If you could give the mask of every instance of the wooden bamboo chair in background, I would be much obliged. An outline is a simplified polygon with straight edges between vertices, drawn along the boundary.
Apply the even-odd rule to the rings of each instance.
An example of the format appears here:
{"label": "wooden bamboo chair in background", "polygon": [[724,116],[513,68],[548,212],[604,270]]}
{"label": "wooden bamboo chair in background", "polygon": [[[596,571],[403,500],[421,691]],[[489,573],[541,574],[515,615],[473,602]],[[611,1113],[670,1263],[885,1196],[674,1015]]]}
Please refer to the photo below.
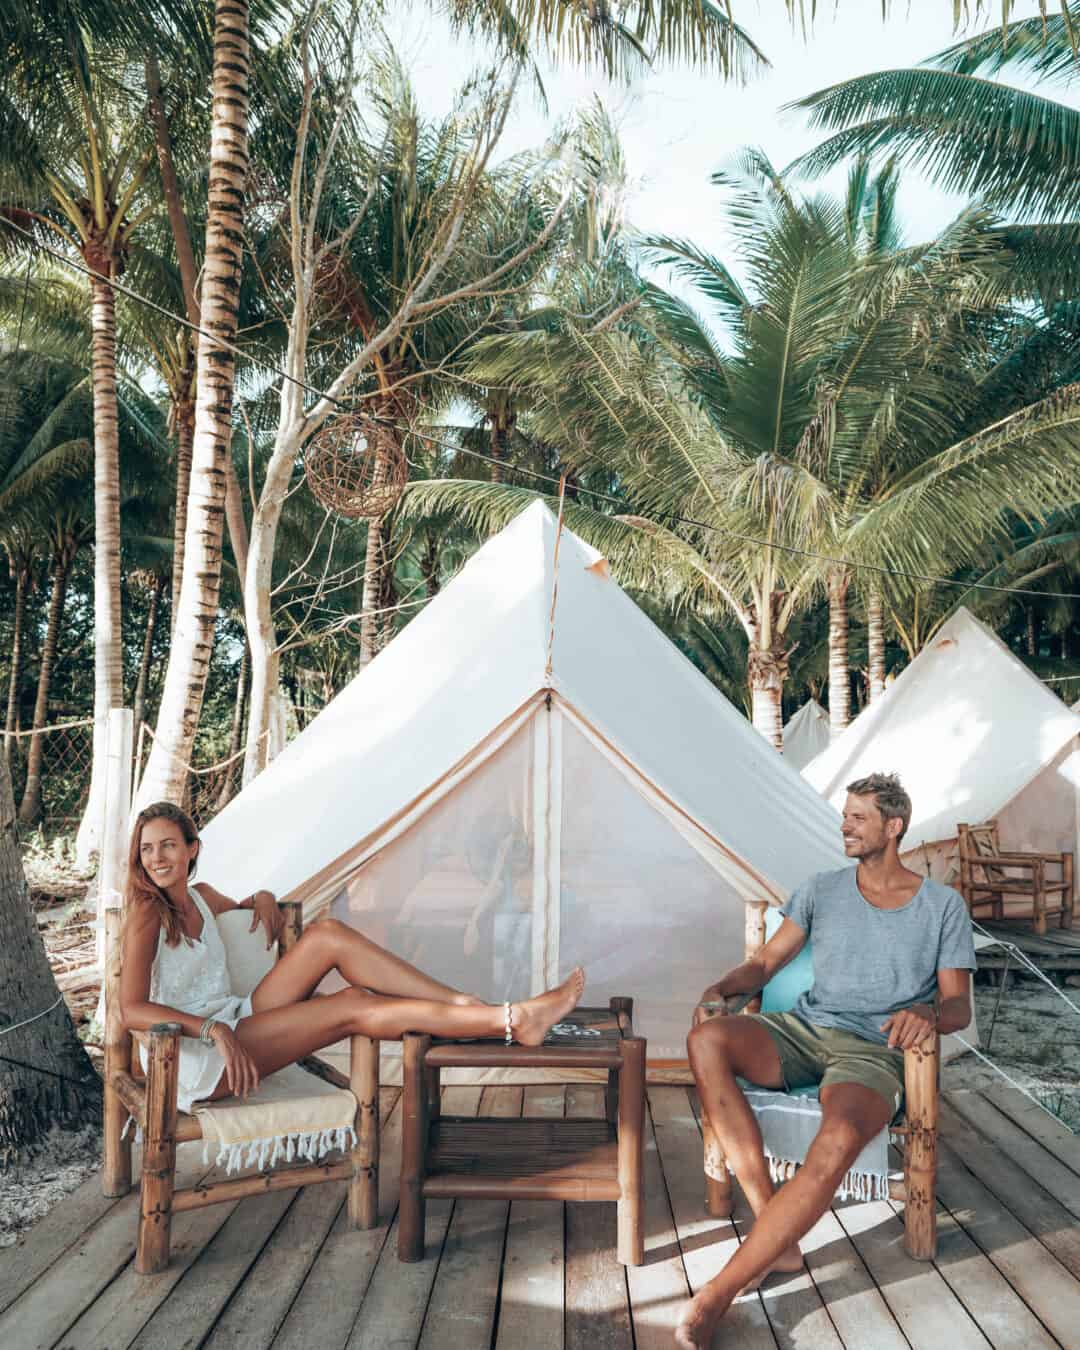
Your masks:
{"label": "wooden bamboo chair in background", "polygon": [[[972,916],[977,908],[990,907],[989,917],[995,920],[1024,921],[1030,918],[1035,932],[1045,936],[1048,916],[1059,915],[1060,928],[1071,929],[1074,909],[1074,862],[1072,853],[1001,852],[996,819],[978,825],[958,824],[960,874],[959,889]],[[1008,914],[1005,908],[1005,896],[1030,900],[1030,907],[1018,912],[1014,902]],[[1048,877],[1047,867],[1058,869],[1060,876]]]}
{"label": "wooden bamboo chair in background", "polygon": [[[132,1137],[121,1138],[127,1115],[133,1116],[143,1131],[141,1198],[135,1267],[141,1275],[164,1270],[169,1260],[172,1214],[270,1191],[348,1179],[348,1216],[353,1228],[369,1229],[377,1224],[379,1042],[364,1036],[351,1036],[349,1077],[313,1056],[301,1062],[302,1066],[355,1095],[358,1105],[354,1126],[358,1143],[341,1161],[271,1168],[254,1175],[178,1189],[175,1185],[176,1145],[204,1137],[198,1116],[177,1110],[180,1027],[174,1023],[158,1024],[148,1033],[135,1033],[147,1059],[146,1079],[141,1081],[133,1055],[133,1036],[122,1027],[119,1003],[121,910],[106,910],[106,1043],[105,1047],[103,1192],[107,1196],[120,1196],[130,1190]],[[278,949],[278,958],[299,940],[302,921],[300,904],[285,902],[286,928]],[[246,994],[251,989],[235,987],[233,993]]]}
{"label": "wooden bamboo chair in background", "polygon": [[[936,1035],[904,1053],[905,1079],[905,1112],[902,1124],[890,1126],[890,1134],[901,1149],[903,1160],[903,1182],[890,1182],[890,1198],[904,1202],[905,1249],[914,1260],[933,1260],[936,1253],[936,1202],[937,1138],[939,1067],[939,1039]],[[732,1212],[732,1183],[723,1150],[706,1116],[702,1116],[707,1212],[716,1217],[729,1217]],[[768,998],[769,988],[779,987],[774,980],[744,1011],[757,1011],[763,1004],[768,1012],[789,1010],[801,988],[809,988],[813,978],[809,942],[786,970],[785,990],[778,1000]],[[747,904],[746,959],[763,945],[767,936],[765,918],[767,904]]]}

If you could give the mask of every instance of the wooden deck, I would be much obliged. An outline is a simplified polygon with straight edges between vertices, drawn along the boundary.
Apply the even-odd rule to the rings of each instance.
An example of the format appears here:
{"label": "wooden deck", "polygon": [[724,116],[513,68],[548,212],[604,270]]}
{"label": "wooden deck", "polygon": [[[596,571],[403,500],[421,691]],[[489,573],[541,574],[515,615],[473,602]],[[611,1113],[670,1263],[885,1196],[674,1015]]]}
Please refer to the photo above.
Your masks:
{"label": "wooden deck", "polygon": [[[1064,974],[1080,972],[1080,922],[1071,930],[1057,928],[1055,919],[1050,918],[1046,935],[1042,936],[1035,933],[1028,923],[977,920],[990,933],[1018,946],[1042,971],[1054,971]],[[1008,963],[1011,969],[1017,970],[1017,962],[999,949],[985,948],[978,953],[978,969],[1000,969]]]}
{"label": "wooden deck", "polygon": [[[429,1204],[426,1260],[414,1266],[397,1262],[394,1219],[400,1147],[398,1094],[383,1090],[382,1226],[366,1234],[347,1231],[340,1186],[277,1193],[180,1215],[174,1223],[173,1263],[159,1276],[140,1278],[131,1267],[137,1195],[106,1201],[93,1179],[40,1222],[18,1246],[0,1252],[0,1345],[7,1350],[184,1350],[188,1348],[361,1350],[646,1350],[670,1346],[678,1305],[719,1267],[745,1230],[745,1205],[732,1223],[704,1217],[700,1134],[691,1094],[678,1087],[653,1087],[647,1159],[647,1264],[625,1270],[614,1261],[615,1205],[440,1200]],[[1012,1091],[949,1093],[942,1108],[938,1259],[932,1266],[913,1263],[904,1254],[898,1208],[888,1203],[836,1205],[804,1241],[808,1270],[795,1278],[774,1277],[765,1290],[738,1301],[713,1344],[751,1350],[965,1350],[969,1347],[1080,1347],[1080,1140]],[[593,1087],[449,1088],[444,1091],[444,1110],[460,1114],[601,1115],[601,1091]],[[186,1175],[203,1173],[200,1144],[188,1144],[180,1152]]]}

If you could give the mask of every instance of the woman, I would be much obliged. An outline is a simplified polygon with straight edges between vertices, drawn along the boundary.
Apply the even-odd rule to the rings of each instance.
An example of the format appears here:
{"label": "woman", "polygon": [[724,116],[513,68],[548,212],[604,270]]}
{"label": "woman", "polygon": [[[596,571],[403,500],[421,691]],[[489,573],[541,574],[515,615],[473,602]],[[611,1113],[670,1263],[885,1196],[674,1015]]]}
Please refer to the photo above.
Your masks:
{"label": "woman", "polygon": [[[284,921],[271,893],[261,890],[238,904],[205,883],[190,885],[200,847],[192,819],[169,802],[151,804],[137,816],[130,849],[120,994],[121,1013],[126,1030],[146,1030],[163,1021],[177,1022],[182,1030],[178,1106],[190,1111],[191,1102],[253,1092],[261,1078],[351,1034],[398,1040],[407,1031],[462,1038],[510,1037],[525,1045],[539,1045],[550,1027],[574,1009],[585,986],[580,966],[560,986],[526,1002],[493,1006],[441,984],[334,919],[315,922],[245,999],[232,995],[216,916],[232,908],[252,909],[252,932],[261,922],[269,945],[280,936]],[[326,997],[310,998],[323,978],[335,969],[351,987]]]}

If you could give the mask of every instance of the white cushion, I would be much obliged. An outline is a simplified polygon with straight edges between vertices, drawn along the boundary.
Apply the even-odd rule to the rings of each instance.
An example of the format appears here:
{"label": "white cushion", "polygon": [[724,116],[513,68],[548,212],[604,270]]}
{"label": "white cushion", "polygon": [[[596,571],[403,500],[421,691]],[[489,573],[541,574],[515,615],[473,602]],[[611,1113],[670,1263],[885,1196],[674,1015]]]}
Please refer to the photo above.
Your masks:
{"label": "white cushion", "polygon": [[231,992],[242,997],[250,994],[275,963],[277,958],[276,943],[267,949],[265,928],[260,924],[254,933],[249,931],[252,919],[251,910],[225,911],[217,917],[217,924],[225,949]]}

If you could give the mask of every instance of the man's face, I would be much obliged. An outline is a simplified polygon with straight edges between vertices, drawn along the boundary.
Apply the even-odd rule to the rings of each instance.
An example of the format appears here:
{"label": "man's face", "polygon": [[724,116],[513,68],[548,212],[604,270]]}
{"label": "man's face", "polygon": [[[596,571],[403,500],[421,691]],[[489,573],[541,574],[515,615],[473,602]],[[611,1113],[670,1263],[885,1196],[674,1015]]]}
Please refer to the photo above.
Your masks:
{"label": "man's face", "polygon": [[873,796],[857,796],[848,793],[843,813],[842,836],[846,857],[860,859],[884,851],[889,839],[895,835],[895,825],[890,829],[892,823],[884,820]]}

